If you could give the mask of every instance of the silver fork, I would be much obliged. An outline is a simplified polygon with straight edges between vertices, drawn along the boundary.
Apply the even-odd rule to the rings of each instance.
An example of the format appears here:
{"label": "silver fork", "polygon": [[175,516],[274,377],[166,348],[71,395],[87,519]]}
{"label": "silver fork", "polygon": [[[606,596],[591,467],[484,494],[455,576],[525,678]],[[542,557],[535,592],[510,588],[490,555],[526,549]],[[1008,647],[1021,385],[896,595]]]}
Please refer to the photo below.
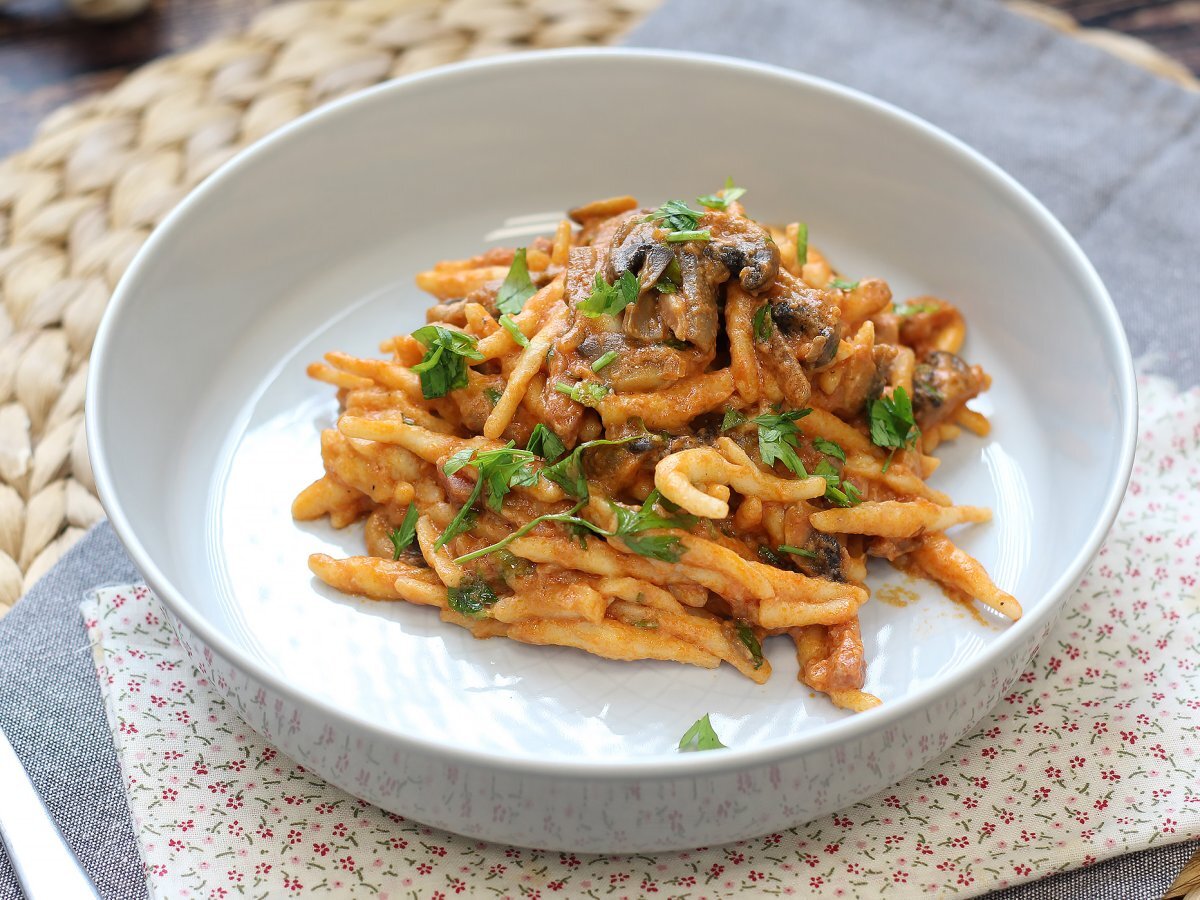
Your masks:
{"label": "silver fork", "polygon": [[13,747],[0,729],[0,835],[17,878],[28,900],[88,900],[99,897],[95,887],[66,843],[22,766]]}

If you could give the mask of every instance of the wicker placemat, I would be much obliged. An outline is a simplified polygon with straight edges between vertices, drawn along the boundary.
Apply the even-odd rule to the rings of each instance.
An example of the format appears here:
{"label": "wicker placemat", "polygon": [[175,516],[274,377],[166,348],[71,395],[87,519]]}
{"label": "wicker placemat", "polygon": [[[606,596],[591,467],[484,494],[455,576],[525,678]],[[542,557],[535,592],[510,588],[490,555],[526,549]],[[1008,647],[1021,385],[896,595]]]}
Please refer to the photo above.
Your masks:
{"label": "wicker placemat", "polygon": [[[617,38],[661,0],[312,0],[269,8],[244,32],[144,66],[111,91],[59,110],[43,123],[31,147],[0,165],[0,615],[104,513],[95,497],[81,418],[87,361],[98,322],[114,285],[152,228],[186,192],[240,149],[317,105],[379,81],[448,62],[521,49],[607,43]],[[1140,42],[1075,29],[1083,37],[1174,80],[1195,83],[1178,64]],[[1033,4],[1015,6],[1062,29],[1074,28],[1072,20]]]}

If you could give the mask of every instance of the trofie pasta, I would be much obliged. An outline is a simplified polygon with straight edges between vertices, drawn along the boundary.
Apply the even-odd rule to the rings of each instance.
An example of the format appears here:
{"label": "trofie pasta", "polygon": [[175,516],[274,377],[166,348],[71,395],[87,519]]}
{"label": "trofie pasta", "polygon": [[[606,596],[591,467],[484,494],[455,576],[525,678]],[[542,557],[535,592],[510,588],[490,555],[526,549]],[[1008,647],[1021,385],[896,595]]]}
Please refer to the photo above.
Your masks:
{"label": "trofie pasta", "polygon": [[936,447],[966,431],[986,435],[989,422],[965,404],[990,385],[986,372],[960,358],[966,323],[954,305],[930,296],[897,303],[881,279],[847,280],[809,243],[805,224],[768,227],[747,218],[738,187],[648,210],[626,196],[574,208],[552,239],[438,263],[416,280],[435,300],[424,328],[382,342],[389,359],[364,359],[333,351],[308,374],[337,388],[342,415],[320,438],[325,472],[292,505],[296,519],[328,518],[338,528],[365,518],[365,555],[341,560],[317,553],[309,563],[316,576],[345,593],[437,607],[442,618],[479,636],[572,647],[614,660],[657,659],[714,668],[724,661],[759,684],[771,675],[761,641],[783,634],[794,640],[802,682],[844,708],[861,711],[880,702],[863,690],[866,666],[857,610],[868,601],[867,559],[875,556],[1016,620],[1021,606],[945,535],[952,527],[989,521],[989,509],[956,505],[925,481],[937,468]]}

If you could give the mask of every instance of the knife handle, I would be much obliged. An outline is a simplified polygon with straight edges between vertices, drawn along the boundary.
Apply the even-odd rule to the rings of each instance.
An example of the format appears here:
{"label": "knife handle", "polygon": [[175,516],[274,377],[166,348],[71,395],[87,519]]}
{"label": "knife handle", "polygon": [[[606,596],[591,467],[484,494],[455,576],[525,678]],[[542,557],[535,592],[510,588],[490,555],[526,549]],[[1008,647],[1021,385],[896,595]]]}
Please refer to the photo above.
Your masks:
{"label": "knife handle", "polygon": [[100,900],[96,888],[66,843],[33,785],[5,734],[0,729],[0,837],[27,900]]}

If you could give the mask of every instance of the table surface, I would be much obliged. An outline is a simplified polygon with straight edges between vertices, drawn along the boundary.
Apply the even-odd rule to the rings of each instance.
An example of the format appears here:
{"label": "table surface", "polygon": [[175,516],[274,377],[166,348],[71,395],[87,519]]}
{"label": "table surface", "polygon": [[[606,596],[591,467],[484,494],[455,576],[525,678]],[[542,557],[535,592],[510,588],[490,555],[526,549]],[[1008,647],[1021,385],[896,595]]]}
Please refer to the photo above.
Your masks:
{"label": "table surface", "polygon": [[[100,25],[74,18],[61,0],[0,0],[0,111],[0,158],[28,145],[38,122],[55,108],[74,99],[110,88],[130,71],[158,56],[195,45],[214,35],[236,31],[250,21],[259,11],[282,0],[153,0],[150,12],[126,22]],[[1200,2],[1196,0],[1041,0],[1045,4],[1070,14],[1083,26],[1111,30],[1147,41],[1200,75]],[[1167,897],[1178,898],[1200,885],[1200,853]]]}
{"label": "table surface", "polygon": [[[237,30],[262,9],[280,0],[153,0],[150,12],[124,23],[97,25],[71,16],[63,0],[8,0],[0,17],[0,141],[0,157],[27,146],[38,122],[51,110],[75,98],[111,87],[132,69],[160,55],[195,45],[215,34]],[[1046,4],[1072,14],[1082,25],[1116,31],[1144,39],[1200,73],[1200,4],[1195,0],[1043,0]]]}

